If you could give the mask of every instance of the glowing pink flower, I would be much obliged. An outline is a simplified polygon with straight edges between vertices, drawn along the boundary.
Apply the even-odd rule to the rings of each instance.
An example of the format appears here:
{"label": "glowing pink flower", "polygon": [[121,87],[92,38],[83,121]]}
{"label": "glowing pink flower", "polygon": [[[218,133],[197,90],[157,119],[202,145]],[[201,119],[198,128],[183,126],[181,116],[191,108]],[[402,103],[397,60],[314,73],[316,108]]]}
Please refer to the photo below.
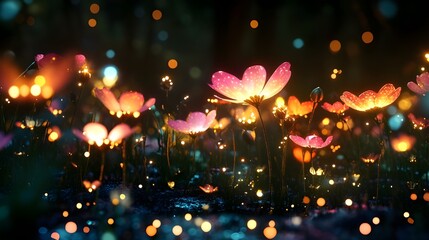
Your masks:
{"label": "glowing pink flower", "polygon": [[424,95],[428,92],[429,92],[429,73],[427,72],[423,72],[423,73],[417,76],[416,78],[416,82],[411,82],[411,81],[407,83],[407,87],[412,91],[417,94]]}
{"label": "glowing pink flower", "polygon": [[180,120],[170,120],[169,119],[168,124],[173,130],[191,135],[195,135],[197,134],[205,131],[214,123],[216,115],[216,110],[211,110],[207,115],[201,112],[192,112],[188,114],[186,121]]}
{"label": "glowing pink flower", "polygon": [[136,128],[131,129],[129,126],[123,123],[116,125],[109,133],[106,127],[99,123],[93,122],[85,125],[82,132],[76,129],[71,130],[76,136],[84,141],[88,142],[90,145],[95,144],[98,146],[102,146],[104,144],[110,144],[111,146],[118,145],[124,139],[128,137],[135,132]]}
{"label": "glowing pink flower", "polygon": [[339,114],[343,114],[345,111],[349,109],[349,106],[346,105],[338,101],[337,101],[332,104],[328,103],[329,102],[324,102],[321,107],[327,111],[333,113]]}
{"label": "glowing pink flower", "polygon": [[313,148],[318,149],[323,148],[330,144],[332,142],[333,136],[331,136],[327,137],[325,141],[320,137],[314,134],[306,137],[305,139],[299,136],[295,135],[290,135],[289,138],[296,144],[302,147],[307,148]]}
{"label": "glowing pink flower", "polygon": [[359,111],[365,111],[370,110],[374,108],[382,108],[389,105],[395,101],[399,96],[401,92],[401,87],[395,88],[392,84],[388,83],[381,87],[379,91],[377,92],[370,90],[365,91],[358,96],[346,91],[339,97],[349,107]]}
{"label": "glowing pink flower", "polygon": [[291,76],[290,63],[284,62],[276,69],[267,82],[266,79],[266,71],[263,66],[257,65],[252,66],[246,69],[241,80],[235,76],[225,72],[219,71],[213,74],[212,79],[212,83],[208,85],[216,91],[227,98],[216,96],[216,97],[229,102],[236,103],[247,103],[251,105],[258,105],[265,99],[271,98],[282,90],[288,82]]}
{"label": "glowing pink flower", "polygon": [[142,112],[152,107],[155,103],[155,98],[151,98],[145,102],[144,97],[141,93],[130,91],[122,93],[118,101],[115,96],[108,88],[104,88],[100,89],[96,88],[94,89],[96,97],[102,102],[105,107],[109,110],[110,114],[120,117],[124,114],[131,114],[137,118],[140,114]]}

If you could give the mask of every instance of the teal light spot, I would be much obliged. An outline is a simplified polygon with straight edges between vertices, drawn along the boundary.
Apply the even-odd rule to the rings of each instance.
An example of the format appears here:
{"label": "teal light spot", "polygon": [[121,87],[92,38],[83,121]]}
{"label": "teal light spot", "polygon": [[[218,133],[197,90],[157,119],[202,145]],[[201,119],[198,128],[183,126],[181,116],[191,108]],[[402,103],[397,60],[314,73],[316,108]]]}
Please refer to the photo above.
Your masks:
{"label": "teal light spot", "polygon": [[293,46],[298,49],[300,49],[304,46],[304,42],[301,38],[297,38],[293,40]]}

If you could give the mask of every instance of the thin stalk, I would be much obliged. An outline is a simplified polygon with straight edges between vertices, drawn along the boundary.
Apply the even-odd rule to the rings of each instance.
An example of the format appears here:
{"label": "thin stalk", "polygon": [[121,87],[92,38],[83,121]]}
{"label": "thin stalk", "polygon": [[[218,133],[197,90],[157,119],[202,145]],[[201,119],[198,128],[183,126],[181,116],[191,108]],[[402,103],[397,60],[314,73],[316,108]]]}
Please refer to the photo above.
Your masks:
{"label": "thin stalk", "polygon": [[122,175],[123,187],[126,187],[127,182],[126,179],[127,166],[126,151],[126,141],[125,138],[123,143],[122,150],[122,154],[121,154],[123,161],[123,169],[122,167],[123,172]]}
{"label": "thin stalk", "polygon": [[304,163],[305,155],[305,150],[306,149],[302,148],[302,168],[303,184],[303,193],[305,196],[306,190],[306,185],[305,181],[306,183],[305,170],[305,161]]}
{"label": "thin stalk", "polygon": [[260,110],[259,106],[255,106],[256,108],[261,121],[263,135],[266,149],[267,160],[268,170],[268,176],[269,194],[269,200],[271,206],[272,200],[272,183],[271,162],[270,152],[269,149],[268,142],[266,134],[266,130],[265,126]]}
{"label": "thin stalk", "polygon": [[285,138],[286,137],[285,130],[284,122],[286,122],[282,119],[280,120],[280,124],[282,135],[282,141],[284,141],[284,143],[282,147],[282,154],[281,177],[281,185],[282,193],[281,191],[282,202],[286,194],[286,185],[287,185],[285,180],[286,174],[286,160],[287,146],[287,142]]}
{"label": "thin stalk", "polygon": [[232,136],[233,152],[233,172],[232,187],[232,191],[234,188],[236,176],[236,147],[235,138],[235,134],[233,130],[231,130],[232,132]]}
{"label": "thin stalk", "polygon": [[102,156],[101,163],[100,172],[99,181],[102,182],[103,178],[104,171],[105,165],[105,153],[106,152],[102,151]]}

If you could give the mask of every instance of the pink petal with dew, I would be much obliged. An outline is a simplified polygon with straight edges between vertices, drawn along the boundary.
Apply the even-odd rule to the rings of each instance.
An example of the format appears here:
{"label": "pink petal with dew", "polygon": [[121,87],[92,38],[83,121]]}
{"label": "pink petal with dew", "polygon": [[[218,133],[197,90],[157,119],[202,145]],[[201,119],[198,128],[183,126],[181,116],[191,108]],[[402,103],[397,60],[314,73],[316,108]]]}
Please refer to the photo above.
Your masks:
{"label": "pink petal with dew", "polygon": [[201,131],[205,131],[206,118],[207,118],[205,114],[201,112],[192,112],[188,114],[186,121],[188,124],[191,131],[199,132]]}
{"label": "pink petal with dew", "polygon": [[419,86],[427,92],[429,91],[429,73],[427,72],[425,72],[416,77],[416,81]]}
{"label": "pink petal with dew", "polygon": [[187,122],[182,120],[170,120],[169,119],[168,124],[173,130],[184,133],[189,133],[189,126]]}
{"label": "pink petal with dew", "polygon": [[311,148],[318,148],[323,145],[324,142],[322,138],[316,135],[311,135],[307,136],[305,140],[306,140]]}
{"label": "pink petal with dew", "polygon": [[140,93],[132,91],[128,91],[130,92],[126,92],[122,93],[119,99],[119,104],[122,111],[129,112],[131,113],[140,111],[140,110],[144,105],[144,96]]}
{"label": "pink petal with dew", "polygon": [[[242,82],[236,77],[235,76],[228,73],[222,71],[218,71],[212,75],[212,84],[209,84],[210,87],[219,93],[225,96],[231,100],[236,100],[234,101],[242,102],[248,98],[248,97],[244,95]],[[227,99],[223,99],[228,101],[230,101]]]}
{"label": "pink petal with dew", "polygon": [[141,112],[145,111],[151,107],[156,103],[156,99],[154,98],[150,98],[150,99],[146,101],[140,110],[140,112]]}
{"label": "pink petal with dew", "polygon": [[105,126],[99,123],[93,122],[85,125],[83,129],[83,133],[89,140],[98,141],[106,139],[108,135],[108,132]]}
{"label": "pink petal with dew", "polygon": [[291,66],[289,62],[284,62],[277,68],[266,83],[260,95],[263,95],[265,99],[266,99],[270,98],[278,93],[285,87],[289,80],[291,76],[290,66]]}
{"label": "pink petal with dew", "polygon": [[134,130],[130,128],[127,124],[123,123],[120,123],[113,128],[108,135],[108,139],[112,142],[118,142],[128,137],[132,134]]}
{"label": "pink petal with dew", "polygon": [[321,148],[323,148],[329,145],[329,143],[330,145],[333,139],[333,136],[328,136],[324,142],[320,147]]}
{"label": "pink petal with dew", "polygon": [[289,138],[296,144],[302,147],[309,147],[308,142],[303,138],[299,136],[295,135],[290,135]]}
{"label": "pink petal with dew", "polygon": [[8,145],[11,140],[13,136],[13,134],[8,134],[4,135],[4,134],[0,132],[0,149],[2,149]]}
{"label": "pink petal with dew", "polygon": [[100,89],[96,88],[94,89],[96,97],[101,101],[106,108],[110,111],[116,112],[121,111],[121,108],[119,103],[114,94],[107,88],[104,88]]}
{"label": "pink petal with dew", "polygon": [[407,85],[408,88],[412,91],[417,94],[422,95],[426,93],[426,91],[419,86],[419,85],[414,82],[408,82]]}
{"label": "pink petal with dew", "polygon": [[266,78],[266,73],[265,68],[259,65],[255,65],[255,66],[248,67],[245,71],[243,75],[242,82],[243,89],[248,97],[259,95],[263,89],[265,84]]}

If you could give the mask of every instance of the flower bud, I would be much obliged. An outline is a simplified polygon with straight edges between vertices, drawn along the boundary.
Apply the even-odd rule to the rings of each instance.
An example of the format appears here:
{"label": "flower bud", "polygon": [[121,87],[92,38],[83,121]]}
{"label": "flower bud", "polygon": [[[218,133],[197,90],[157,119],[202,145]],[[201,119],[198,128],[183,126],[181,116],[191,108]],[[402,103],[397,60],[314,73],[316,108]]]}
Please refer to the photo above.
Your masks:
{"label": "flower bud", "polygon": [[323,90],[319,87],[315,87],[317,88],[314,88],[310,94],[310,98],[312,102],[317,103],[321,102],[323,99],[324,95],[323,94]]}

